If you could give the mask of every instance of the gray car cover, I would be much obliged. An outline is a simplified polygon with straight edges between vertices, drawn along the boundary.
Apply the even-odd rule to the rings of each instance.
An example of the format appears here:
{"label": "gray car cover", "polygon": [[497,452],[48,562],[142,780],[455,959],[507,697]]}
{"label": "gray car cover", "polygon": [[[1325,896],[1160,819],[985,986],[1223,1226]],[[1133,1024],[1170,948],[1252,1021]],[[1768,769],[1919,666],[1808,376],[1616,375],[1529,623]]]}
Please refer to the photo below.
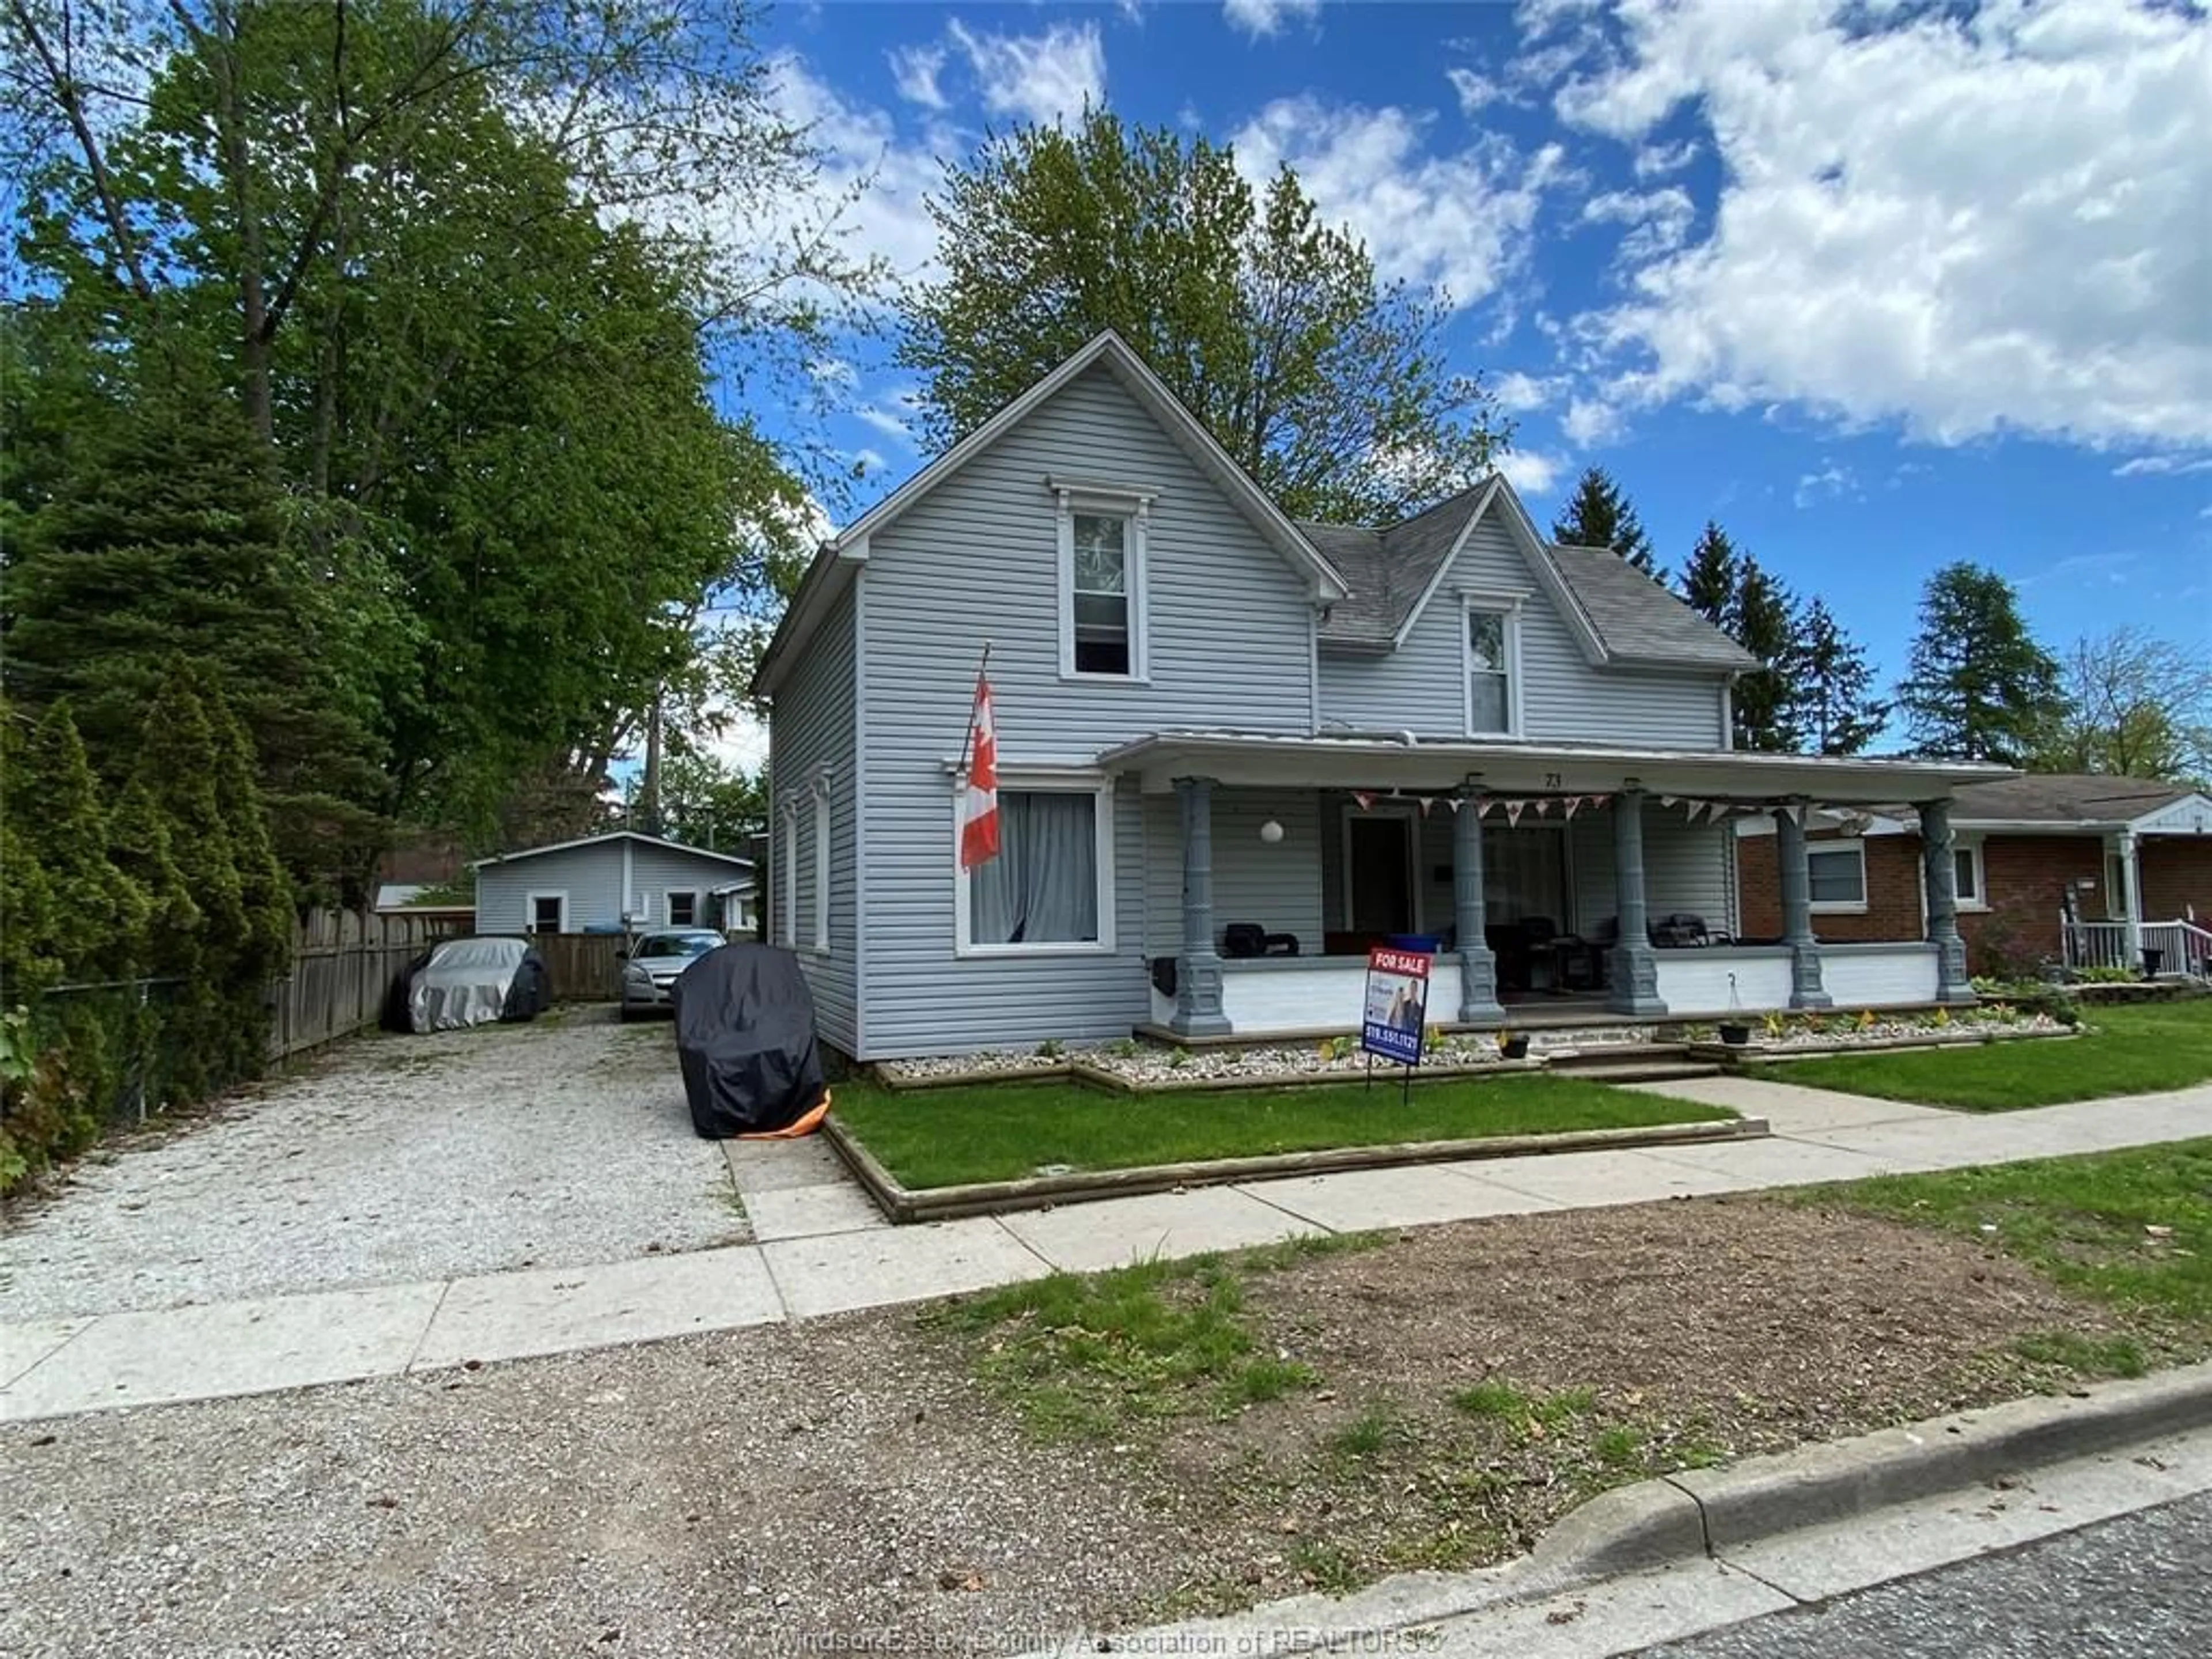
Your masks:
{"label": "gray car cover", "polygon": [[407,1027],[417,1033],[456,1029],[509,1018],[532,1018],[543,1006],[543,968],[534,950],[524,940],[507,937],[453,939],[440,944],[411,975],[407,986]]}
{"label": "gray car cover", "polygon": [[719,1139],[785,1128],[819,1103],[825,1086],[811,996],[796,957],[789,950],[757,944],[722,945],[691,963],[672,986],[678,1057],[695,1131],[703,1138]]}

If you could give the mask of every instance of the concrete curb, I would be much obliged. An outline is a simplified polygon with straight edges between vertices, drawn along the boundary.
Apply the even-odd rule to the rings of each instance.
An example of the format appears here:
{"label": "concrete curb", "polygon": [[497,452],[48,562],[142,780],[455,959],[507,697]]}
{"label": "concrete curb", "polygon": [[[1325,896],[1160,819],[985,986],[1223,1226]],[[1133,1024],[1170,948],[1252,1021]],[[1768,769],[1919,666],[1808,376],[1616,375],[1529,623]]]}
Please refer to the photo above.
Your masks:
{"label": "concrete curb", "polygon": [[1413,1143],[1389,1143],[1244,1158],[919,1189],[904,1187],[832,1111],[821,1132],[869,1197],[894,1224],[905,1224],[1054,1207],[1064,1204],[1280,1178],[1442,1163],[1468,1163],[1569,1152],[1632,1151],[1656,1146],[1717,1143],[1768,1137],[1771,1127],[1764,1117],[1693,1121],[1638,1127]]}
{"label": "concrete curb", "polygon": [[1055,1652],[1200,1650],[1165,1646],[1175,1638],[1220,1638],[1219,1650],[1253,1655],[1370,1650],[1376,1636],[1538,1600],[1624,1575],[1647,1572],[1741,1549],[1747,1544],[1976,1487],[1996,1479],[2212,1426],[2212,1363],[2099,1387],[2082,1396],[2019,1401],[1715,1469],[1653,1480],[1601,1494],[1566,1515],[1524,1559],[1458,1575],[1424,1571],[1394,1577],[1340,1599],[1311,1594],[1255,1607],[1245,1613],[1073,1644]]}

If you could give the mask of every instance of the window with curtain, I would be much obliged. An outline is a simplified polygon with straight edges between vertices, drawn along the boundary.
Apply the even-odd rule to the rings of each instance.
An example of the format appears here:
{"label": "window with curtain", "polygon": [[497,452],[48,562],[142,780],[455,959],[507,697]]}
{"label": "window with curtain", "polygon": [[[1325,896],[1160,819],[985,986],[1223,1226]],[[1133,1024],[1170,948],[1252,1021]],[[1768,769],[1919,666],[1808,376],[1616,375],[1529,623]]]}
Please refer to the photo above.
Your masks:
{"label": "window with curtain", "polygon": [[1132,673],[1128,520],[1122,516],[1076,513],[1073,518],[1073,573],[1072,595],[1075,668],[1078,672],[1126,676]]}
{"label": "window with curtain", "polygon": [[1471,609],[1468,613],[1468,731],[1471,735],[1504,733],[1510,730],[1510,668],[1508,653],[1508,618],[1503,611]]}
{"label": "window with curtain", "polygon": [[1001,790],[999,796],[1000,854],[968,872],[969,943],[975,946],[1091,943],[1100,939],[1100,905],[1096,795],[1087,793]]}

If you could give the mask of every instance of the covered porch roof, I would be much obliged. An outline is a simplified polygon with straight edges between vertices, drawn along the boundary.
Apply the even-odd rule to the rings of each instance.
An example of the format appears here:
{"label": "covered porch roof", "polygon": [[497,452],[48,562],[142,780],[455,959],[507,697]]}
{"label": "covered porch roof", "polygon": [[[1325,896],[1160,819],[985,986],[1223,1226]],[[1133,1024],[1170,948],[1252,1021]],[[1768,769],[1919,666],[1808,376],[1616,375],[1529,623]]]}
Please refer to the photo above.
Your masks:
{"label": "covered porch roof", "polygon": [[1777,803],[1801,797],[1819,804],[1874,807],[1948,797],[1960,786],[2017,775],[2013,769],[1989,763],[1895,757],[1838,758],[1733,751],[1679,750],[1512,741],[1442,741],[1369,736],[1312,736],[1194,730],[1154,732],[1104,750],[1096,763],[1108,772],[1136,773],[1147,793],[1167,790],[1177,776],[1205,775],[1224,786],[1356,788],[1380,787],[1443,793],[1477,774],[1484,793],[1610,793],[1632,781],[1650,792],[1732,799],[1749,804]]}

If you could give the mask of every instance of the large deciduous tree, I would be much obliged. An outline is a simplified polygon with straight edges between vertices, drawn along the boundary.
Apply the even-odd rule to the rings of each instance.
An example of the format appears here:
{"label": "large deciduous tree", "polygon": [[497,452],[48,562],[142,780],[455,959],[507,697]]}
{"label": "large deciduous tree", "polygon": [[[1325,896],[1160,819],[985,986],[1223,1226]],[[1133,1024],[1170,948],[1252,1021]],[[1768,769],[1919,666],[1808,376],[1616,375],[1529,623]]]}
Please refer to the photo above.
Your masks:
{"label": "large deciduous tree", "polygon": [[1166,130],[1128,127],[1110,113],[1090,110],[1072,131],[1030,125],[989,140],[966,161],[951,163],[929,208],[938,225],[944,276],[911,289],[903,302],[900,361],[922,374],[924,423],[940,447],[971,430],[1103,329],[1117,330],[1252,477],[1294,516],[1358,523],[1391,523],[1468,487],[1485,473],[1507,432],[1480,381],[1446,367],[1441,303],[1378,277],[1372,256],[1346,232],[1328,225],[1287,167],[1259,188],[1240,173],[1232,150]]}
{"label": "large deciduous tree", "polygon": [[2079,636],[2059,662],[2064,709],[2031,757],[2036,769],[2194,781],[2212,777],[2212,663],[2137,626],[2125,626],[2101,635]]}
{"label": "large deciduous tree", "polygon": [[1560,544],[1609,549],[1644,574],[1658,575],[1651,544],[1632,502],[1613,479],[1601,469],[1591,466],[1579,477],[1575,492],[1563,507],[1551,530],[1553,541]]}
{"label": "large deciduous tree", "polygon": [[2012,586],[1991,569],[1963,560],[1940,569],[1925,584],[1908,674],[1895,689],[1914,745],[1923,752],[1949,757],[2021,765],[2044,743],[2063,708],[2057,664],[2028,629]]}

